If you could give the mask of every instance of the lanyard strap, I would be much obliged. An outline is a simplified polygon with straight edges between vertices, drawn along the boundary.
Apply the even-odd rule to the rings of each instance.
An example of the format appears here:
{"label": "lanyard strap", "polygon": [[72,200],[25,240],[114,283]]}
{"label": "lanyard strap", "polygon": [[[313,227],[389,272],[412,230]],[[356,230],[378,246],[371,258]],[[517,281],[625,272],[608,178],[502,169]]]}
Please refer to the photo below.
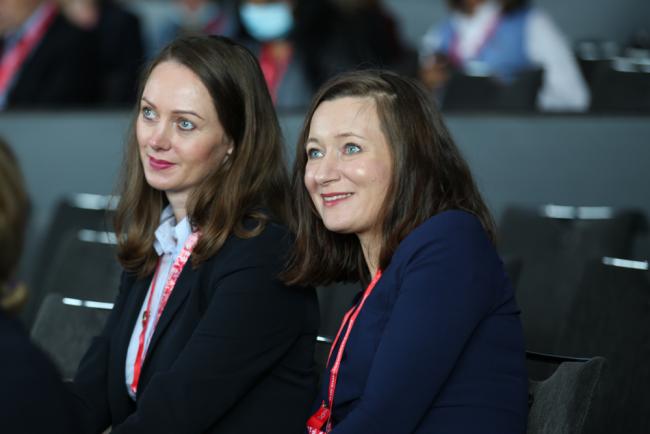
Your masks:
{"label": "lanyard strap", "polygon": [[57,6],[53,3],[47,3],[37,20],[2,57],[0,64],[0,95],[6,93],[15,75],[34,48],[42,39],[57,15]]}
{"label": "lanyard strap", "polygon": [[259,62],[260,63],[260,67],[267,83],[267,86],[272,97],[273,103],[277,102],[277,98],[280,85],[286,73],[293,56],[293,49],[290,49],[288,56],[279,61],[275,59],[272,53],[272,46],[270,42],[262,45]]}
{"label": "lanyard strap", "polygon": [[[475,50],[473,54],[468,57],[472,58],[476,57],[493,37],[501,21],[501,15],[499,12],[493,19],[484,34],[483,38]],[[452,64],[459,66],[462,65],[462,57],[460,53],[460,39],[457,32],[454,32],[450,50],[450,57]]]}
{"label": "lanyard strap", "polygon": [[[168,278],[166,282],[153,325],[153,329],[155,330],[161,315],[170,297],[172,291],[184,266],[187,262],[200,236],[200,232],[193,232],[189,237],[180,253],[173,264]],[[131,391],[136,394],[140,375],[145,353],[145,338],[151,315],[151,304],[154,296],[156,283],[160,266],[160,261],[159,259],[151,284],[148,302],[142,317],[142,328],[138,342],[138,348],[134,365],[133,380],[131,386]]]}
{"label": "lanyard strap", "polygon": [[327,364],[329,367],[329,362],[343,330],[347,324],[347,329],[342,339],[336,355],[334,363],[330,371],[330,377],[328,391],[328,401],[327,405],[323,404],[319,410],[308,420],[307,428],[309,433],[318,433],[324,424],[327,423],[326,433],[331,430],[331,410],[333,406],[335,391],[343,353],[352,329],[367,299],[371,294],[382,274],[381,270],[377,270],[375,275],[363,294],[363,296],[358,306],[352,307],[345,315],[330,349]]}

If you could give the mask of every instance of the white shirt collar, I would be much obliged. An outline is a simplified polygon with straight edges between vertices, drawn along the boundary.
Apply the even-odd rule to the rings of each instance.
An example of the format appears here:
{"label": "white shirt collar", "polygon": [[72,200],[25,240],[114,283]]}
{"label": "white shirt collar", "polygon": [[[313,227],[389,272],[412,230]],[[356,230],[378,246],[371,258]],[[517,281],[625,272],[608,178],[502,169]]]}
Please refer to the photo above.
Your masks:
{"label": "white shirt collar", "polygon": [[464,59],[470,58],[476,55],[478,50],[483,43],[490,29],[494,24],[501,11],[500,6],[492,0],[488,0],[478,6],[474,14],[469,15],[458,12],[454,12],[452,19],[458,39],[458,46],[460,57]]}
{"label": "white shirt collar", "polygon": [[176,222],[171,205],[167,205],[161,213],[160,224],[155,233],[154,248],[159,256],[165,254],[169,254],[175,256],[179,253],[192,231],[191,226],[187,217],[183,218],[178,224]]}

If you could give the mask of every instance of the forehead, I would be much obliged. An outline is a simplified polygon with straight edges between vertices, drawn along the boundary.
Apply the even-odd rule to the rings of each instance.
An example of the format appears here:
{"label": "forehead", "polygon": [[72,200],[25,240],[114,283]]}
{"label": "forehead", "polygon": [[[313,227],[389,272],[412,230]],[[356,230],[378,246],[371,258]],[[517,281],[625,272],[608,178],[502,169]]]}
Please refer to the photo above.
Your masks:
{"label": "forehead", "polygon": [[155,104],[186,107],[191,106],[196,109],[208,109],[213,106],[212,99],[208,90],[198,76],[191,70],[187,67],[175,61],[164,61],[154,67],[146,82],[143,93],[143,97]]}
{"label": "forehead", "polygon": [[351,132],[367,134],[381,134],[380,124],[375,101],[372,97],[342,97],[322,102],[315,111],[312,117],[310,125],[310,135],[334,135],[342,133]]}

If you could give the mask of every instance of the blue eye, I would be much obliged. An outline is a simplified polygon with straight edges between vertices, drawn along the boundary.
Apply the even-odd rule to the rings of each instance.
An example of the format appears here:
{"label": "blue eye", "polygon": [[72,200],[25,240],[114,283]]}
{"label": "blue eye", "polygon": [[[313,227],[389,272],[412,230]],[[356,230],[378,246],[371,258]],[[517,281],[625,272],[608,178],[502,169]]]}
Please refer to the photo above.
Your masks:
{"label": "blue eye", "polygon": [[181,119],[180,121],[179,119],[178,125],[180,129],[186,131],[190,131],[194,129],[195,128],[194,124],[190,121],[185,119]]}
{"label": "blue eye", "polygon": [[344,145],[344,153],[347,154],[355,154],[361,152],[361,147],[353,143],[348,143]]}
{"label": "blue eye", "polygon": [[144,118],[148,120],[152,120],[155,119],[155,112],[150,107],[146,106],[142,108],[142,114]]}
{"label": "blue eye", "polygon": [[312,149],[308,149],[307,152],[308,159],[315,159],[320,158],[323,156],[323,152],[317,149],[313,148]]}

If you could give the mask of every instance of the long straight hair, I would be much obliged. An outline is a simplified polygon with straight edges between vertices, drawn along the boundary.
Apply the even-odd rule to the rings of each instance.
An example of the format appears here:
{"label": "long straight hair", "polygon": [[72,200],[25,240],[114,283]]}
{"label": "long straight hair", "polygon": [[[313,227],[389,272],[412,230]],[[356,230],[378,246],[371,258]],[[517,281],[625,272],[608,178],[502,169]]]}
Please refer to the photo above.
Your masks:
{"label": "long straight hair", "polygon": [[10,283],[19,261],[23,250],[24,239],[30,208],[30,203],[25,187],[24,180],[16,159],[8,144],[0,136],[0,309],[6,312],[16,314],[27,300],[27,289],[22,285],[15,285]]}
{"label": "long straight hair", "polygon": [[[192,254],[192,264],[196,266],[215,254],[231,234],[244,238],[257,236],[270,218],[283,221],[287,218],[288,196],[288,177],[286,172],[282,134],[273,105],[257,60],[246,48],[224,37],[210,36],[186,36],[171,42],[151,63],[142,76],[135,110],[127,143],[121,179],[121,197],[114,220],[118,241],[118,257],[124,268],[143,277],[153,272],[157,259],[153,246],[154,236],[163,207],[168,203],[164,193],[149,186],[144,175],[135,131],[140,102],[146,82],[154,68],[162,62],[176,62],[189,68],[202,82],[208,90],[227,139],[233,146],[233,151],[224,164],[217,164],[204,180],[192,191],[188,200],[187,214],[193,229],[201,230],[202,236]],[[244,223],[250,218],[256,224]]]}
{"label": "long straight hair", "polygon": [[344,97],[373,98],[382,130],[388,144],[393,166],[392,178],[378,217],[382,235],[379,266],[382,270],[386,268],[399,244],[406,236],[427,219],[445,210],[456,209],[467,211],[478,218],[489,237],[494,241],[494,222],[472,177],[468,166],[451,137],[438,110],[424,89],[414,81],[391,72],[369,70],[345,73],[327,82],[314,97],[299,136],[292,180],[296,241],[284,278],[289,283],[324,285],[337,281],[359,280],[367,283],[370,278],[360,244],[356,235],[334,233],[325,227],[304,185],[305,168],[307,161],[305,147],[314,113],[321,103]]}

